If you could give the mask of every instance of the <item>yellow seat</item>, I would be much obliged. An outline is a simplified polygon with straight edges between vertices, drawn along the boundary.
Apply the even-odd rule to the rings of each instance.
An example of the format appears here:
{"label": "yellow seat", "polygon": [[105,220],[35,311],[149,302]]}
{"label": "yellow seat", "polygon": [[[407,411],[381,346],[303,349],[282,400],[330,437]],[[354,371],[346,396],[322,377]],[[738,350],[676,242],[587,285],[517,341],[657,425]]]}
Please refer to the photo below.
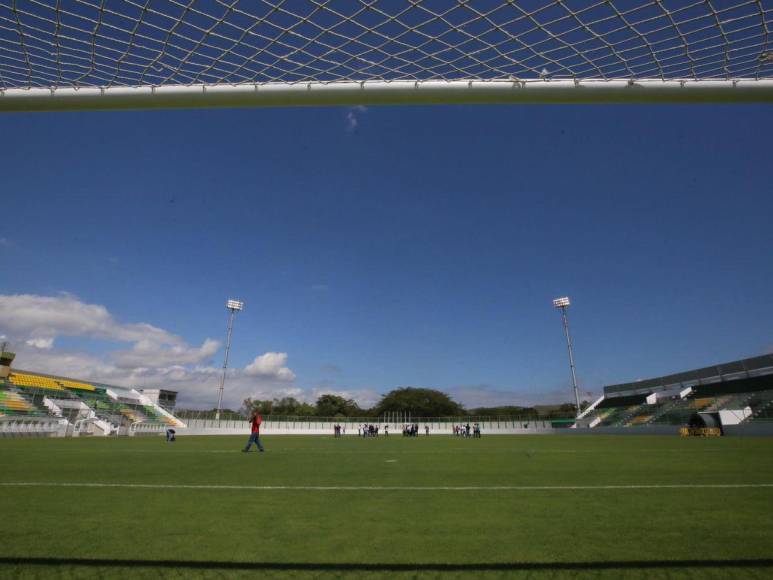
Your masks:
{"label": "yellow seat", "polygon": [[652,418],[652,415],[646,415],[644,416],[639,416],[635,417],[630,421],[629,425],[637,425],[646,422]]}
{"label": "yellow seat", "polygon": [[73,389],[85,390],[90,391],[94,391],[97,389],[92,385],[76,381],[66,379],[62,379],[57,381],[61,386]]}
{"label": "yellow seat", "polygon": [[9,374],[9,380],[15,385],[21,387],[34,388],[38,388],[61,391],[65,390],[53,380],[47,377],[15,373]]}
{"label": "yellow seat", "polygon": [[690,404],[690,408],[696,409],[701,408],[707,406],[712,403],[713,398],[702,398],[693,400]]}

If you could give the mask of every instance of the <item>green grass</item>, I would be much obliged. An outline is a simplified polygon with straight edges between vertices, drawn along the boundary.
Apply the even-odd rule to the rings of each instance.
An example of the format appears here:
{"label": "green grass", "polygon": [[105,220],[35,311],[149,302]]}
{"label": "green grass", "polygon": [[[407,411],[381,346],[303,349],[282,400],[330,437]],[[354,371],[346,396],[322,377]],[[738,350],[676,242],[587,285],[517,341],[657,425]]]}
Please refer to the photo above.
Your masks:
{"label": "green grass", "polygon": [[[543,490],[343,490],[0,486],[0,577],[156,577],[397,578],[642,578],[769,578],[773,573],[773,487]],[[452,487],[710,484],[773,484],[773,438],[680,439],[676,437],[544,436],[499,436],[467,441],[448,437],[378,438],[264,437],[267,453],[239,453],[245,437],[185,437],[170,445],[159,438],[62,439],[0,439],[0,482],[107,483],[165,485]]]}

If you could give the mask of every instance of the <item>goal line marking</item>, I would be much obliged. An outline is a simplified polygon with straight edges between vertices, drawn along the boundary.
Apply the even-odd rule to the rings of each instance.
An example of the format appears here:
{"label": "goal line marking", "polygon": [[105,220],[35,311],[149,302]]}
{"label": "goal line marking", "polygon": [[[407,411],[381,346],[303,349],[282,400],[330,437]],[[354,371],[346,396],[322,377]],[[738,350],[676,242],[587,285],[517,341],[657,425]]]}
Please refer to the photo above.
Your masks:
{"label": "goal line marking", "polygon": [[0,482],[0,487],[58,487],[93,488],[159,489],[224,490],[265,491],[574,491],[619,490],[678,489],[734,489],[757,488],[773,488],[773,483],[711,484],[650,484],[610,485],[570,485],[562,486],[540,485],[447,486],[382,486],[290,485],[239,485],[217,484],[164,484],[84,482],[80,483],[62,482]]}

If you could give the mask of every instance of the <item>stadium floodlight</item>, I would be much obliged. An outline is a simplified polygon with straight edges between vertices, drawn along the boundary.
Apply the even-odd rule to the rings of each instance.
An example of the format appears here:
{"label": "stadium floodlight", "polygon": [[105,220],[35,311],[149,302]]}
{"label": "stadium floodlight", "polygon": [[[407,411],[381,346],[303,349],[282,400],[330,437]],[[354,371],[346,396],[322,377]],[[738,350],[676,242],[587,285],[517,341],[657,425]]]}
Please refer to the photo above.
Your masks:
{"label": "stadium floodlight", "polygon": [[231,341],[234,316],[237,311],[242,311],[244,307],[243,301],[229,299],[226,304],[227,309],[230,311],[227,333],[227,340],[224,359],[223,370],[219,390],[218,401],[215,420],[219,420],[222,406],[222,401],[227,370]]}
{"label": "stadium floodlight", "polygon": [[0,0],[0,111],[28,111],[261,106],[476,103],[773,102],[773,52],[770,47],[773,12],[769,0],[727,0],[712,2],[693,0],[607,2],[443,0],[350,0],[343,2],[312,0],[256,0],[252,2],[201,2],[113,0],[78,0],[73,2]]}
{"label": "stadium floodlight", "polygon": [[580,415],[580,403],[573,352],[567,313],[567,309],[571,303],[569,297],[561,297],[553,300],[553,306],[561,310],[564,330],[566,338],[573,389],[576,403],[576,416]]}

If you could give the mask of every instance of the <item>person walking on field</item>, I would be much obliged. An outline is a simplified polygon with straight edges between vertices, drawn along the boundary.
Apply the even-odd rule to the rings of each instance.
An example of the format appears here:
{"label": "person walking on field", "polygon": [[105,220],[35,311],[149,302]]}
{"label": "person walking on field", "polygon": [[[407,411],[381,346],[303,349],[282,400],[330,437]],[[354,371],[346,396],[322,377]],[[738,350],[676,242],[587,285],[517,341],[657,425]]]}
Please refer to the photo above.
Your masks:
{"label": "person walking on field", "polygon": [[246,447],[241,451],[245,452],[249,452],[251,446],[254,442],[261,453],[265,451],[263,446],[259,438],[260,432],[260,426],[262,422],[262,417],[256,409],[251,416],[251,434]]}

